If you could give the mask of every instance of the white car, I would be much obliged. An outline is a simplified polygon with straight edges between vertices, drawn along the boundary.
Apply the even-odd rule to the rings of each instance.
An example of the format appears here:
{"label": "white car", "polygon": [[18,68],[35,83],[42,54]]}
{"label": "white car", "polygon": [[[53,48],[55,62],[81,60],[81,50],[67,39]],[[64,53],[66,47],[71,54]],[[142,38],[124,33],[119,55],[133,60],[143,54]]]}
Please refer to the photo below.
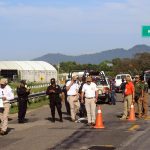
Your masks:
{"label": "white car", "polygon": [[130,74],[117,74],[115,78],[115,82],[116,92],[120,92],[120,86],[122,82],[123,81],[121,80],[126,78],[126,76],[130,76],[131,80],[132,79]]}

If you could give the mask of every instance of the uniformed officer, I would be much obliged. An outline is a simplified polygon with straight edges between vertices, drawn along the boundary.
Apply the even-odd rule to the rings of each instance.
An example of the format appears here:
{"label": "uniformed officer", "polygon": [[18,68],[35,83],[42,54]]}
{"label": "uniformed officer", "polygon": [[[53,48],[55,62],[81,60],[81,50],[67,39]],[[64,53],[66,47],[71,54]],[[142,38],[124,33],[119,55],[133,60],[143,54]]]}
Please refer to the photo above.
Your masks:
{"label": "uniformed officer", "polygon": [[48,87],[46,91],[46,94],[49,95],[50,105],[51,112],[52,118],[52,122],[55,122],[55,106],[56,106],[60,119],[60,120],[58,121],[63,122],[62,115],[61,107],[62,107],[60,95],[61,94],[61,90],[60,86],[56,84],[56,82],[54,78],[53,77],[50,81],[51,85],[49,86]]}
{"label": "uniformed officer", "polygon": [[135,85],[135,102],[137,103],[138,109],[138,118],[141,118],[142,116],[142,103],[144,95],[144,86],[141,81],[140,78],[139,74],[138,76],[137,74],[135,77],[134,87]]}
{"label": "uniformed officer", "polygon": [[[70,112],[70,106],[68,101],[67,100],[67,95],[66,84],[65,84],[62,89],[62,93],[64,98],[66,109],[68,115],[72,114]],[[66,81],[66,83],[67,83],[67,82]]]}
{"label": "uniformed officer", "polygon": [[21,80],[20,82],[20,86],[18,87],[17,88],[18,102],[18,123],[25,123],[27,120],[25,118],[27,108],[28,96],[30,93],[30,89],[26,87],[26,82],[25,80]]}
{"label": "uniformed officer", "polygon": [[147,118],[148,114],[148,84],[145,80],[144,82],[144,77],[143,76],[139,77],[141,78],[141,81],[144,87],[143,90],[143,96],[142,99],[143,97],[142,101],[143,111],[142,117],[144,118]]}

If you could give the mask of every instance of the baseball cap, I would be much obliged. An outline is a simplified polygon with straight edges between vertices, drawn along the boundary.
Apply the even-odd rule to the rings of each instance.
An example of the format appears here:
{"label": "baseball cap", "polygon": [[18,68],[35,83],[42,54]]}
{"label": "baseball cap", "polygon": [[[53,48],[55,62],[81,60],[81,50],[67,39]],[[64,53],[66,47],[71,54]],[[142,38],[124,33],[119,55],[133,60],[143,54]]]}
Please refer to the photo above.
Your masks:
{"label": "baseball cap", "polygon": [[87,83],[88,81],[91,82],[92,80],[92,78],[91,77],[87,77],[86,80]]}
{"label": "baseball cap", "polygon": [[6,78],[1,78],[0,80],[0,84],[7,84],[8,83],[8,79]]}

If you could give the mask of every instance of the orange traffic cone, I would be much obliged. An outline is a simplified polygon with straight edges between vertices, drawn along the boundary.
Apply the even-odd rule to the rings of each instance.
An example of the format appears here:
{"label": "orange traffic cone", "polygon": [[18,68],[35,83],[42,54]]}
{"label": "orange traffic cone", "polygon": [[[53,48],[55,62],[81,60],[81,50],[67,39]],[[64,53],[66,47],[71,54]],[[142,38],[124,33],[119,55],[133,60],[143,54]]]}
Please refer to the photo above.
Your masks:
{"label": "orange traffic cone", "polygon": [[96,118],[96,123],[94,127],[95,128],[105,128],[103,124],[102,116],[102,112],[100,106],[98,106],[98,110]]}
{"label": "orange traffic cone", "polygon": [[134,106],[135,105],[131,104],[130,113],[128,120],[131,121],[135,121],[136,120],[135,115]]}

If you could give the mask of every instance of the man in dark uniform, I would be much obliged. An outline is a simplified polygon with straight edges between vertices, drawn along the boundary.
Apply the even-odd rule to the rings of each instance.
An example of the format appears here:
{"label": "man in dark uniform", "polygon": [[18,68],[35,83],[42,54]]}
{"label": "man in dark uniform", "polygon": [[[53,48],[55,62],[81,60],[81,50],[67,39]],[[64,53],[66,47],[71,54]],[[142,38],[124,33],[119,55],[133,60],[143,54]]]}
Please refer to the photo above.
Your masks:
{"label": "man in dark uniform", "polygon": [[18,87],[17,88],[18,102],[18,123],[25,123],[27,120],[25,118],[27,108],[28,96],[30,93],[30,89],[27,89],[26,86],[26,82],[25,80],[21,80],[20,82],[20,86]]}
{"label": "man in dark uniform", "polygon": [[[70,106],[68,101],[67,100],[67,95],[66,84],[65,84],[62,89],[62,93],[64,96],[65,103],[67,114],[70,115]],[[66,82],[67,84],[67,81]]]}
{"label": "man in dark uniform", "polygon": [[58,121],[63,122],[62,115],[61,107],[62,107],[60,95],[61,93],[61,89],[59,85],[56,85],[55,79],[53,77],[50,82],[51,82],[51,83],[50,87],[49,85],[46,91],[46,94],[49,95],[50,102],[50,106],[52,118],[52,122],[55,122],[55,106],[56,106],[60,119],[60,120]]}
{"label": "man in dark uniform", "polygon": [[144,86],[141,81],[140,78],[140,77],[141,76],[137,75],[136,74],[134,83],[135,91],[135,103],[137,103],[138,109],[138,117],[139,119],[142,118],[142,105],[144,94]]}

